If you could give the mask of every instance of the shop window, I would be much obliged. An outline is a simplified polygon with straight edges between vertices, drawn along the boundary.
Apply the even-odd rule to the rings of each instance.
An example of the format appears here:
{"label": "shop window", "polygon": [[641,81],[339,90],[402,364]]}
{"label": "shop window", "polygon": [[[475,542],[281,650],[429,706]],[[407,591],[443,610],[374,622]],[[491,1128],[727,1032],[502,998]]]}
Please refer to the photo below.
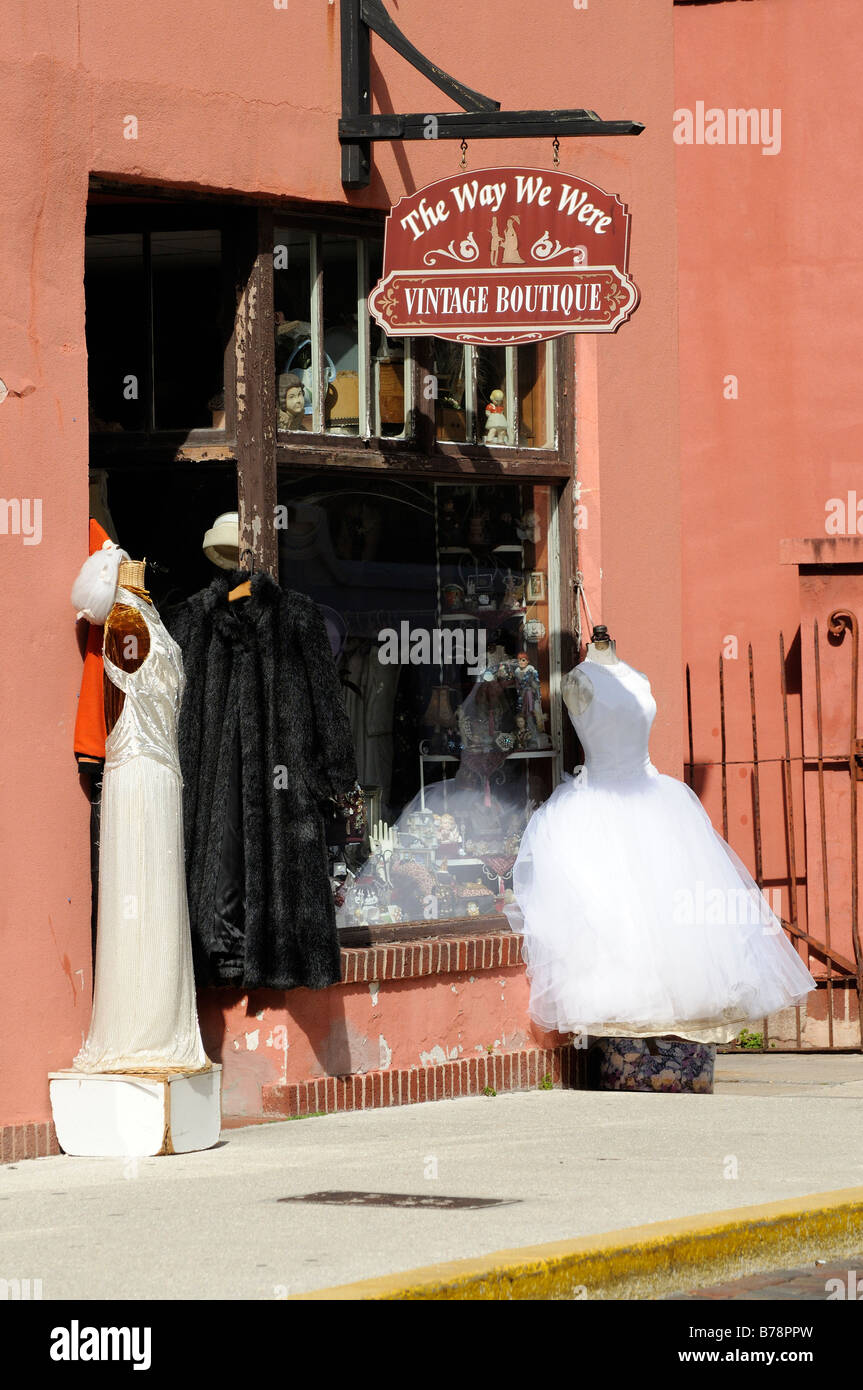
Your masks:
{"label": "shop window", "polygon": [[[273,565],[283,586],[309,594],[324,613],[351,723],[369,815],[362,841],[334,814],[329,833],[331,875],[341,929],[406,926],[426,932],[454,920],[502,925],[520,836],[533,809],[549,795],[561,774],[560,649],[563,644],[556,489],[566,485],[570,434],[556,435],[556,380],[572,367],[565,342],[476,348],[437,340],[389,340],[369,318],[366,295],[381,273],[383,241],[373,224],[333,219],[302,223],[301,215],[251,210],[166,204],[158,207],[104,206],[88,211],[86,279],[93,483],[124,547],[151,560],[147,581],[160,609],[208,585],[214,574],[199,542],[217,515],[240,505],[269,506],[272,457],[262,444],[271,370],[275,375],[278,438],[275,528],[256,540],[255,564]],[[234,442],[233,325],[239,286],[269,281],[271,246],[273,291],[253,317],[247,340],[247,427]],[[144,385],[136,392],[122,389],[128,375]]]}
{"label": "shop window", "polygon": [[522,449],[555,447],[556,439],[553,424],[553,342],[513,346],[470,346],[434,339],[434,370],[437,381],[436,408],[436,433],[438,439],[497,447],[516,446]]}
{"label": "shop window", "polygon": [[551,486],[354,479],[321,471],[313,480],[283,470],[277,491],[280,511],[279,572],[281,585],[310,594],[322,608],[340,673],[368,809],[368,831],[362,844],[341,843],[334,825],[330,864],[342,928],[477,917],[497,921],[511,895],[511,873],[521,834],[533,808],[549,794],[560,771],[558,612],[555,494]]}
{"label": "shop window", "polygon": [[403,436],[410,403],[410,343],[387,338],[369,319],[366,301],[371,285],[379,278],[382,260],[382,240],[277,228],[274,245],[274,321],[279,432],[347,435]]}
{"label": "shop window", "polygon": [[382,273],[383,238],[376,236],[349,236],[277,226],[274,236],[274,320],[279,432],[412,439],[414,432],[412,412],[413,394],[418,391],[434,403],[435,431],[438,441],[524,449],[554,449],[554,342],[504,347],[478,347],[432,339],[430,364],[416,375],[413,370],[414,346],[411,339],[389,338],[369,316],[366,297]]}
{"label": "shop window", "polygon": [[225,339],[221,233],[218,229],[149,228],[88,234],[85,240],[85,276],[90,425],[93,434],[224,428],[223,356]]}

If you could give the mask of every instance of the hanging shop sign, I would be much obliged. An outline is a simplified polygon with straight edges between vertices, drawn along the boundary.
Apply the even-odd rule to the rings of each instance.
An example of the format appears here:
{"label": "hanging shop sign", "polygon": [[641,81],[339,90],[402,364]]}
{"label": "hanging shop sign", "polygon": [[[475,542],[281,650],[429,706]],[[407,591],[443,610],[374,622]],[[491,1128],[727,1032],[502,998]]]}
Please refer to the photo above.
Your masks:
{"label": "hanging shop sign", "polygon": [[397,202],[386,220],[382,278],[369,296],[370,313],[388,336],[433,336],[473,344],[502,344],[535,341],[573,332],[612,333],[633,314],[640,295],[627,273],[631,216],[619,198],[576,176],[558,171],[513,167],[464,172],[436,182]]}

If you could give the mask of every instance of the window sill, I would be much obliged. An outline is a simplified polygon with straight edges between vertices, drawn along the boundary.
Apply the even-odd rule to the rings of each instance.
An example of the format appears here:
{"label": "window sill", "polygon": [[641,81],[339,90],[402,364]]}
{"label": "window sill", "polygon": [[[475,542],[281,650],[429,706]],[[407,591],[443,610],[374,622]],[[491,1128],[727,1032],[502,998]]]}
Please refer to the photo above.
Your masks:
{"label": "window sill", "polygon": [[490,913],[482,917],[438,918],[416,923],[398,923],[342,928],[338,934],[339,944],[343,947],[371,947],[381,943],[424,941],[436,941],[446,937],[481,936],[501,934],[513,935],[504,914]]}
{"label": "window sill", "polygon": [[442,974],[475,972],[523,966],[521,951],[522,935],[510,931],[491,928],[463,935],[449,934],[426,940],[417,939],[359,948],[342,945],[341,953],[342,971],[341,985],[418,978]]}
{"label": "window sill", "polygon": [[499,477],[509,475],[540,481],[553,477],[569,477],[573,465],[553,450],[527,450],[510,447],[494,450],[481,446],[439,441],[431,452],[422,452],[415,441],[403,438],[377,438],[280,432],[277,436],[276,459],[278,464],[314,468],[329,466],[354,467],[360,470],[388,470],[446,476],[482,475]]}

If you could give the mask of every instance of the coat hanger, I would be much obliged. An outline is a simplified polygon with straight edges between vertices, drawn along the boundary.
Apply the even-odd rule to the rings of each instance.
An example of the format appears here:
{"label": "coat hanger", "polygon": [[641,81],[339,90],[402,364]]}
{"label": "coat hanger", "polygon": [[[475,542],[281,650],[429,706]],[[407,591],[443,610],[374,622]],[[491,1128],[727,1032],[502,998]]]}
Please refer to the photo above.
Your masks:
{"label": "coat hanger", "polygon": [[247,598],[251,596],[251,577],[254,573],[254,555],[252,549],[246,548],[240,554],[240,562],[242,566],[244,556],[249,556],[249,570],[250,578],[242,582],[228,593],[228,601],[231,602],[243,598]]}

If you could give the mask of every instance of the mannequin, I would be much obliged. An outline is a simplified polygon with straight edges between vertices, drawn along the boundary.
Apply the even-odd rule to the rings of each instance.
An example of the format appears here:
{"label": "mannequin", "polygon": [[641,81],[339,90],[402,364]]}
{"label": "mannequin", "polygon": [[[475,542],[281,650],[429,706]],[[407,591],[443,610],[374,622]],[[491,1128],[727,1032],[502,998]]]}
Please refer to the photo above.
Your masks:
{"label": "mannequin", "polygon": [[[593,697],[593,688],[588,677],[578,665],[563,678],[563,698],[572,715],[579,715],[585,712]],[[601,665],[612,666],[620,663],[616,653],[616,643],[609,635],[606,625],[597,625],[593,627],[592,640],[588,645],[585,658]]]}
{"label": "mannequin", "polygon": [[92,1073],[183,1073],[210,1070],[197,1019],[184,864],[181,775],[175,730],[185,682],[180,650],[166,630],[145,586],[145,562],[124,559],[117,568],[113,602],[105,622],[104,652],[107,740],[102,805],[97,942],[94,1001],[88,1036],[73,1062],[73,1070]]}
{"label": "mannequin", "polygon": [[[747,1023],[803,1001],[815,983],[744,865],[714,829],[695,793],[682,781],[659,772],[649,757],[649,739],[657,709],[648,677],[619,657],[606,627],[594,627],[586,658],[563,682],[563,696],[583,751],[583,762],[534,813],[523,834],[512,878],[516,909],[507,912],[512,928],[521,932],[531,986],[530,1015],[542,1028],[583,1033],[606,1042],[607,1075],[603,1084],[618,1089],[709,1089],[713,1054],[702,1045],[730,1041]],[[649,1058],[656,1039],[651,1077],[640,1071],[643,1049]],[[707,916],[693,905],[702,898],[719,906]],[[620,1040],[643,1039],[631,1048],[618,1045]]]}
{"label": "mannequin", "polygon": [[[105,625],[104,650],[109,659],[123,671],[132,672],[137,670],[149,654],[150,638],[146,623],[137,609],[118,601],[112,608]],[[152,601],[145,587],[146,560],[122,562],[118,572],[118,585],[134,593],[152,605]],[[106,726],[109,734],[120,717],[125,699],[124,693],[109,678],[106,672],[103,676],[104,685]]]}

